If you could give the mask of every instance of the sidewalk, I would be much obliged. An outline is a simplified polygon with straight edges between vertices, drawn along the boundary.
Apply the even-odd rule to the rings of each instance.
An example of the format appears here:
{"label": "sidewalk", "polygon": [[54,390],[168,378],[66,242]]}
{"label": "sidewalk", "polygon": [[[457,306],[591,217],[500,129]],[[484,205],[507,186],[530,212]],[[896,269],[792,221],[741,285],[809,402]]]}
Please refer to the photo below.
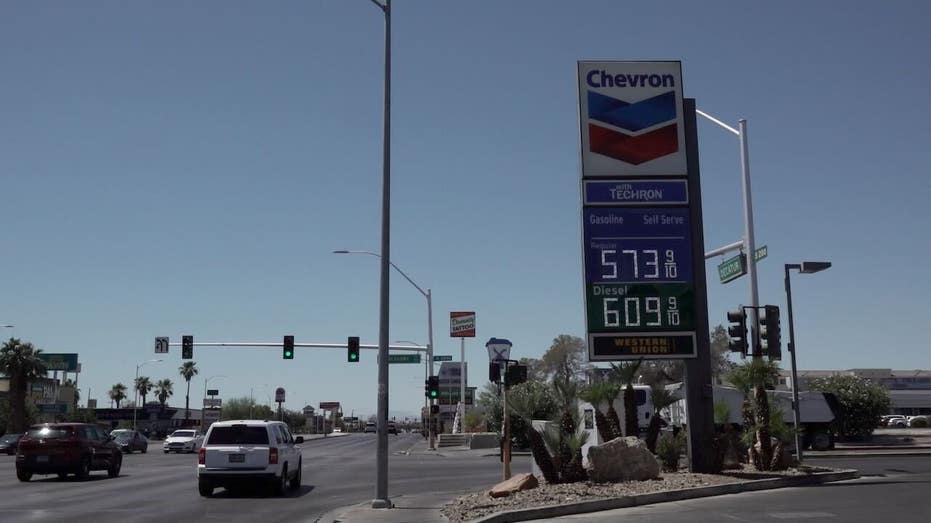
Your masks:
{"label": "sidewalk", "polygon": [[[354,505],[337,508],[325,514],[318,521],[322,523],[347,523],[364,522],[387,523],[430,523],[449,522],[440,512],[441,508],[459,495],[471,493],[481,489],[475,488],[467,491],[432,493],[399,496],[391,498],[393,509],[372,509],[370,500]],[[811,459],[821,458],[920,455],[931,455],[931,430],[928,435],[888,434],[878,434],[871,443],[885,443],[880,445],[859,445],[838,443],[834,451],[806,451],[805,457]],[[405,452],[439,457],[498,456],[498,449],[469,449],[465,447],[447,447],[429,451],[427,441],[423,440],[415,443]],[[699,496],[717,495],[746,487],[720,486],[694,490],[705,490]],[[682,493],[671,492],[652,495],[651,503],[677,500]],[[836,478],[825,479],[830,482],[854,477],[856,471],[848,471]],[[913,441],[892,441],[892,438],[913,438]],[[512,519],[502,515],[503,520],[518,521],[524,518]],[[774,485],[766,488],[778,488],[785,485]],[[767,480],[776,483],[783,480]]]}
{"label": "sidewalk", "polygon": [[338,508],[323,515],[317,522],[322,523],[352,523],[356,522],[393,523],[448,523],[448,520],[441,515],[440,510],[446,503],[458,496],[469,492],[457,491],[459,492],[433,493],[399,496],[391,498],[394,507],[390,509],[371,509],[371,500],[355,505]]}

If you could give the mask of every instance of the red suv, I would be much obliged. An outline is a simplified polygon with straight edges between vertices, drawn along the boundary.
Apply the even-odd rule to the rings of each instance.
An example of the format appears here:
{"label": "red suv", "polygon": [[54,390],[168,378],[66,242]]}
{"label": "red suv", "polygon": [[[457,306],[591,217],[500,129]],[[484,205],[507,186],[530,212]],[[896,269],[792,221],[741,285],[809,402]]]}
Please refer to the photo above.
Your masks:
{"label": "red suv", "polygon": [[105,432],[93,424],[71,423],[52,423],[34,425],[28,430],[19,443],[15,461],[17,477],[20,481],[26,482],[30,480],[33,474],[57,474],[60,479],[64,479],[69,473],[74,473],[80,479],[85,479],[92,470],[107,470],[109,477],[118,477],[121,468],[122,454],[119,448]]}

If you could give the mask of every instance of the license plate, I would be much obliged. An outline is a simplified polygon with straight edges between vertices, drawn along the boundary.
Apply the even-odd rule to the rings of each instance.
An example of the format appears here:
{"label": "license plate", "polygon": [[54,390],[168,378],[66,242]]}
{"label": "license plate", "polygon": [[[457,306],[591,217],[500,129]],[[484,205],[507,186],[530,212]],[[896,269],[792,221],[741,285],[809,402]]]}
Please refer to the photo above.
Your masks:
{"label": "license plate", "polygon": [[244,461],[244,454],[230,454],[229,457],[229,462],[232,463],[243,463]]}
{"label": "license plate", "polygon": [[36,456],[36,462],[39,463],[48,463],[49,459],[49,456],[39,455],[41,456]]}

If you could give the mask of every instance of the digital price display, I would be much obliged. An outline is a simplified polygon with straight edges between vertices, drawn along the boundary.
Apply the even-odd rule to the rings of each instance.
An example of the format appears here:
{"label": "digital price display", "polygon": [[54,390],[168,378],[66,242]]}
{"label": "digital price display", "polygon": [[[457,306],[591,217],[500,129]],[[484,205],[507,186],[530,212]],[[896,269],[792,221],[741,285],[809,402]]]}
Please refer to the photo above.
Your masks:
{"label": "digital price display", "polygon": [[687,207],[617,207],[587,207],[583,209],[583,247],[585,270],[587,325],[595,353],[632,356],[640,353],[646,357],[680,357],[692,355],[694,349],[693,334],[696,327],[695,292],[693,281],[690,213]]}

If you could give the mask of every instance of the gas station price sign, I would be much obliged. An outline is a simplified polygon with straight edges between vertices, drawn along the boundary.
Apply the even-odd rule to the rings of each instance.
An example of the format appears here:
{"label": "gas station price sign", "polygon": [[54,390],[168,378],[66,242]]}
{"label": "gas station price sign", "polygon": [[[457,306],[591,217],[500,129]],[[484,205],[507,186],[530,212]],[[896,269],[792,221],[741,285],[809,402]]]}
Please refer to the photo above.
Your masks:
{"label": "gas station price sign", "polygon": [[682,180],[583,180],[584,201],[582,210],[584,274],[587,328],[591,361],[607,361],[638,358],[653,359],[694,357],[696,348],[695,336],[697,320],[691,212],[687,203],[687,180]]}
{"label": "gas station price sign", "polygon": [[646,208],[594,207],[583,210],[584,228],[584,251],[586,280],[588,331],[592,333],[635,331],[659,331],[673,329],[695,329],[695,320],[689,209],[652,207]]}

